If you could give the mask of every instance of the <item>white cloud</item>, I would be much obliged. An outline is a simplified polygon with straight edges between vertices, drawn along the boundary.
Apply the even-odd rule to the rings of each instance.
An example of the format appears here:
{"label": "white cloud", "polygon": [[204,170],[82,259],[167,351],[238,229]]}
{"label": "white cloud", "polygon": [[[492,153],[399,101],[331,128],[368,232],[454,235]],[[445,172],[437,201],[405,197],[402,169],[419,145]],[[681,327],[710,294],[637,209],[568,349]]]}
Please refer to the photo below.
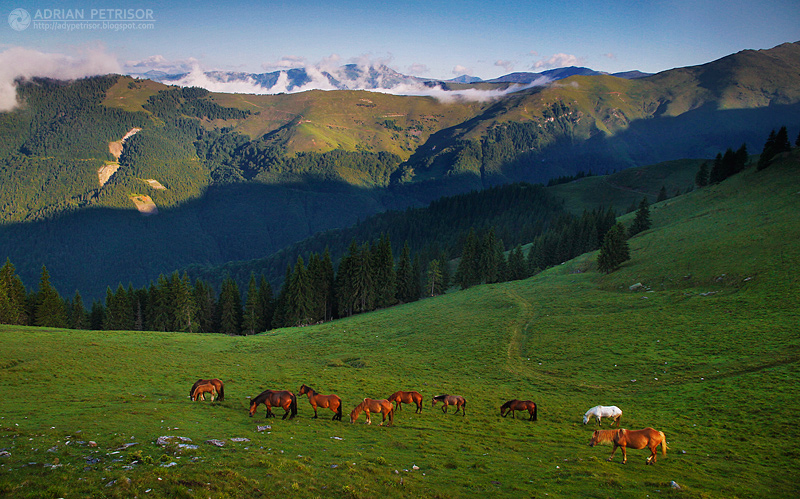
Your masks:
{"label": "white cloud", "polygon": [[299,56],[290,55],[288,56],[283,56],[280,60],[273,62],[260,64],[262,68],[266,71],[283,70],[303,67],[307,64],[307,60],[303,57]]}
{"label": "white cloud", "polygon": [[72,56],[64,54],[46,53],[21,47],[12,47],[0,53],[0,112],[10,111],[18,105],[15,80],[21,78],[44,77],[68,80],[97,75],[122,72],[117,57],[107,53],[102,47],[87,48],[79,50],[78,55]]}
{"label": "white cloud", "polygon": [[452,73],[459,76],[461,75],[470,74],[472,71],[472,69],[464,66],[462,65],[457,65],[452,69]]}
{"label": "white cloud", "polygon": [[571,54],[557,53],[547,59],[543,59],[536,62],[531,66],[534,69],[546,69],[573,66],[580,66],[584,64],[584,59]]}
{"label": "white cloud", "polygon": [[514,69],[514,63],[513,61],[501,60],[497,60],[494,64],[495,66],[503,68],[505,71],[510,72]]}
{"label": "white cloud", "polygon": [[158,71],[162,71],[169,74],[176,74],[188,72],[200,64],[196,58],[191,57],[186,59],[172,61],[165,58],[164,56],[157,54],[141,60],[131,60],[125,62],[123,70],[129,74],[136,74],[145,73],[153,70]]}
{"label": "white cloud", "polygon": [[617,59],[616,54],[612,53],[607,53],[602,56],[612,60],[616,60]]}
{"label": "white cloud", "polygon": [[417,75],[429,73],[431,69],[427,65],[419,63],[415,63],[408,67],[408,72],[413,75]]}

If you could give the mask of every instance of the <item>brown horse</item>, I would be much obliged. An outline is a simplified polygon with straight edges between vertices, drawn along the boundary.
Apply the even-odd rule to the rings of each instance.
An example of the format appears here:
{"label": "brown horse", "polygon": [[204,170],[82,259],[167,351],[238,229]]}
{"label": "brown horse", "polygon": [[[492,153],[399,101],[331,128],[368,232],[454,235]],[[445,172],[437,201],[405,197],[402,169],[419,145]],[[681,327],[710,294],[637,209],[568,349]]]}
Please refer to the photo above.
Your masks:
{"label": "brown horse", "polygon": [[506,417],[509,412],[511,413],[513,418],[515,418],[515,411],[528,411],[530,415],[529,421],[537,421],[537,406],[533,401],[527,400],[520,400],[514,399],[509,401],[508,401],[502,405],[500,410],[501,416]]}
{"label": "brown horse", "polygon": [[218,401],[224,401],[224,384],[220,379],[215,378],[211,379],[199,379],[195,382],[190,390],[190,398],[194,392],[198,385],[209,383],[213,384],[218,394]]}
{"label": "brown horse", "polygon": [[322,395],[317,393],[314,389],[304,384],[300,387],[299,395],[307,394],[310,403],[315,413],[314,418],[317,418],[317,407],[330,408],[335,413],[332,419],[341,421],[342,415],[342,403],[340,397],[334,394],[328,395]]}
{"label": "brown horse", "polygon": [[612,460],[615,452],[619,446],[622,450],[623,458],[623,464],[626,464],[627,458],[626,448],[641,449],[648,447],[652,454],[646,459],[646,464],[656,463],[656,450],[659,444],[662,449],[662,455],[666,455],[667,447],[664,433],[650,427],[640,430],[629,430],[625,429],[609,430],[595,430],[589,443],[591,447],[601,443],[609,442],[613,444],[613,449],[608,461]]}
{"label": "brown horse", "polygon": [[461,396],[442,394],[443,395],[434,396],[432,400],[432,406],[436,406],[437,401],[443,403],[442,411],[447,414],[447,405],[455,405],[457,408],[454,414],[456,414],[461,410],[463,416],[465,416],[465,410],[466,402],[465,398]]}
{"label": "brown horse", "polygon": [[350,417],[351,423],[355,423],[355,422],[362,411],[366,412],[366,424],[371,424],[370,413],[379,413],[383,415],[382,425],[386,422],[387,414],[389,418],[389,422],[387,426],[393,424],[394,408],[391,402],[386,399],[379,400],[366,398],[350,412]]}
{"label": "brown horse", "polygon": [[205,394],[208,393],[211,395],[211,401],[213,402],[215,397],[218,393],[215,387],[212,383],[205,383],[196,386],[191,397],[191,401],[195,401],[199,399],[205,401]]}
{"label": "brown horse", "polygon": [[396,411],[400,411],[403,403],[415,403],[417,408],[414,413],[421,413],[423,406],[423,395],[416,391],[411,391],[407,392],[403,391],[398,391],[386,398],[391,402],[396,402]]}
{"label": "brown horse", "polygon": [[281,407],[286,411],[282,419],[285,419],[291,413],[291,420],[297,415],[297,402],[296,397],[291,391],[280,391],[266,390],[251,400],[250,405],[249,413],[251,417],[255,414],[258,405],[263,403],[267,409],[266,418],[275,416],[271,409],[273,406],[277,407]]}

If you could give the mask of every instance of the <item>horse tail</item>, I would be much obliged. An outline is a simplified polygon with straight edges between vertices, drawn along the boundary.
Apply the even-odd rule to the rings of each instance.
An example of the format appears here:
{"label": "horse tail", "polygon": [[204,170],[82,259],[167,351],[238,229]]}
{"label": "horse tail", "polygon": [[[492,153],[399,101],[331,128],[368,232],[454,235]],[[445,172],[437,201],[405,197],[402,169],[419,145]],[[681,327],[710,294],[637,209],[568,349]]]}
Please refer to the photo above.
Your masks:
{"label": "horse tail", "polygon": [[224,401],[224,384],[221,382],[220,381],[218,392],[218,401]]}
{"label": "horse tail", "polygon": [[659,436],[660,436],[662,440],[661,439],[662,456],[666,456],[667,451],[667,447],[665,434],[661,431],[659,431]]}
{"label": "horse tail", "polygon": [[297,399],[295,395],[290,393],[291,397],[291,402],[290,406],[291,414],[290,418],[294,418],[297,414],[298,410],[297,409]]}
{"label": "horse tail", "polygon": [[534,403],[533,420],[534,421],[538,421],[538,415],[537,417],[538,411],[538,405]]}
{"label": "horse tail", "polygon": [[343,404],[341,400],[342,399],[339,399],[339,403],[338,410],[336,414],[339,421],[341,421],[342,415],[342,410]]}
{"label": "horse tail", "polygon": [[393,407],[389,410],[389,421],[393,426],[393,421],[394,413],[395,411]]}

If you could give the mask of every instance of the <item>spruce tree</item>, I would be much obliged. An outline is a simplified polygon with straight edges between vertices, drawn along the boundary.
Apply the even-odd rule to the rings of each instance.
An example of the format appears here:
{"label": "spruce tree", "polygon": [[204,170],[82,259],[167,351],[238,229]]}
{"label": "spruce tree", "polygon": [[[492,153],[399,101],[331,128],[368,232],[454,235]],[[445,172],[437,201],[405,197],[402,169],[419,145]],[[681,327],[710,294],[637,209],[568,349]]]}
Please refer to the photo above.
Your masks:
{"label": "spruce tree", "polygon": [[442,272],[439,260],[432,260],[428,265],[427,275],[426,294],[431,297],[439,295],[443,293],[442,280]]}
{"label": "spruce tree", "polygon": [[373,267],[373,280],[375,288],[375,308],[384,308],[393,305],[396,301],[396,275],[394,267],[395,266],[389,236],[384,233],[381,237],[377,245],[373,247],[372,261]]}
{"label": "spruce tree", "polygon": [[26,308],[27,294],[24,285],[21,280],[16,274],[14,266],[7,257],[6,262],[0,270],[0,323],[4,324],[23,325],[28,325],[28,314]]}
{"label": "spruce tree", "polygon": [[103,326],[105,321],[105,309],[102,303],[94,299],[91,309],[89,317],[89,328],[96,331],[103,330]]}
{"label": "spruce tree", "polygon": [[630,237],[631,237],[650,228],[651,224],[649,209],[649,204],[645,196],[641,201],[634,220],[628,232]]}
{"label": "spruce tree", "polygon": [[223,280],[218,301],[218,320],[219,332],[229,335],[238,335],[241,330],[241,318],[242,314],[241,301],[241,295],[238,286],[234,280],[228,276]]}
{"label": "spruce tree", "polygon": [[45,266],[43,266],[38,291],[36,297],[35,320],[34,325],[41,326],[61,328],[68,327],[64,302],[56,290],[51,284],[49,274]]}
{"label": "spruce tree", "polygon": [[715,159],[709,175],[709,184],[715,184],[720,182],[726,178],[724,165],[723,161],[723,157],[722,153],[718,153]]}
{"label": "spruce tree", "polygon": [[800,147],[800,133],[799,133],[797,138],[795,142],[795,147]]}
{"label": "spruce tree", "polygon": [[260,316],[260,312],[258,290],[254,273],[251,273],[246,296],[242,324],[242,334],[247,335],[251,335],[261,331],[259,328],[262,321]]}
{"label": "spruce tree", "polygon": [[396,273],[397,279],[397,299],[402,303],[406,303],[414,301],[413,294],[413,265],[411,260],[409,242],[406,241],[400,256],[398,260]]}
{"label": "spruce tree", "polygon": [[311,288],[311,279],[302,257],[298,256],[297,261],[292,271],[287,290],[287,309],[285,318],[287,325],[299,325],[311,323],[313,306]]}
{"label": "spruce tree", "polygon": [[517,245],[511,252],[508,259],[508,271],[509,273],[508,280],[519,280],[527,278],[527,271],[525,263],[525,257],[524,257],[521,245]]}
{"label": "spruce tree", "polygon": [[605,237],[598,256],[598,271],[608,274],[619,268],[622,263],[630,259],[629,249],[625,234],[625,227],[621,224],[617,224],[609,230]]}
{"label": "spruce tree", "polygon": [[762,170],[766,168],[776,153],[776,134],[774,128],[770,133],[765,144],[763,148],[757,164],[757,170]]}
{"label": "spruce tree", "polygon": [[747,164],[749,157],[747,150],[746,144],[743,143],[740,147],[735,153],[733,173],[739,173],[744,170]]}
{"label": "spruce tree", "polygon": [[775,141],[774,148],[775,154],[778,154],[791,151],[791,146],[789,140],[786,126],[782,126],[779,130],[775,137]]}
{"label": "spruce tree", "polygon": [[698,171],[695,177],[695,184],[699,187],[704,187],[708,185],[709,181],[709,173],[708,162],[704,161],[700,166]]}
{"label": "spruce tree", "polygon": [[211,286],[200,279],[197,279],[194,284],[194,300],[197,307],[197,314],[198,332],[207,333],[215,332],[216,301],[214,292]]}
{"label": "spruce tree", "polygon": [[258,294],[259,314],[261,317],[261,322],[259,325],[259,330],[264,331],[270,330],[272,327],[272,319],[274,311],[273,291],[271,285],[262,274],[259,283]]}
{"label": "spruce tree", "polygon": [[474,285],[479,284],[481,279],[480,264],[479,260],[480,256],[478,240],[474,228],[471,228],[465,240],[463,247],[461,256],[455,277],[456,282],[460,285],[461,289],[465,289]]}
{"label": "spruce tree", "polygon": [[657,197],[656,202],[659,202],[664,201],[669,198],[668,197],[666,190],[666,188],[663,184],[662,186]]}
{"label": "spruce tree", "polygon": [[87,313],[80,294],[77,290],[71,304],[71,328],[80,330],[87,329],[89,324]]}

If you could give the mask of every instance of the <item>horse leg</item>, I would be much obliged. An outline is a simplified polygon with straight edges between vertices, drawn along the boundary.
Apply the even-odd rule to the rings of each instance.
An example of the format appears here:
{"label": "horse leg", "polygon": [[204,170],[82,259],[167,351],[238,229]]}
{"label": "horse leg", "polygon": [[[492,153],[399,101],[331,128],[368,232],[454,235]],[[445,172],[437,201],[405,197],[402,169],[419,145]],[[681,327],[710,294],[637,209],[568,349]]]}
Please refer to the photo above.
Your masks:
{"label": "horse leg", "polygon": [[613,445],[612,452],[607,461],[612,461],[613,458],[618,446],[615,442]]}
{"label": "horse leg", "polygon": [[371,425],[371,421],[370,412],[369,410],[365,410],[366,418],[366,423],[367,425]]}
{"label": "horse leg", "polygon": [[312,405],[312,407],[314,410],[314,415],[313,419],[317,419],[318,418],[317,409],[317,405]]}
{"label": "horse leg", "polygon": [[623,455],[623,464],[626,464],[627,462],[627,457],[626,446],[621,446],[622,451]]}

